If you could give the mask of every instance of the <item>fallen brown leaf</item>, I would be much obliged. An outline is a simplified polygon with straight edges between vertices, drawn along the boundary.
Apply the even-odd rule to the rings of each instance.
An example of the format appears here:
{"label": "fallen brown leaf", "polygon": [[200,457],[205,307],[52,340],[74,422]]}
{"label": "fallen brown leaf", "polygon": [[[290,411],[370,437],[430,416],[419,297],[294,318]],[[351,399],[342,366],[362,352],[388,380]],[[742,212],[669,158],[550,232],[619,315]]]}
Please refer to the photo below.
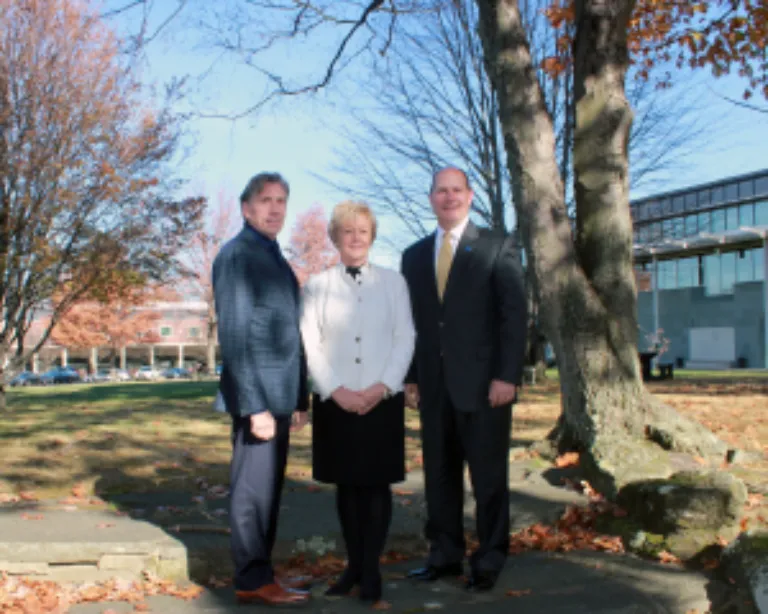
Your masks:
{"label": "fallen brown leaf", "polygon": [[509,597],[520,597],[532,594],[531,589],[515,590],[510,589],[506,591],[505,595]]}
{"label": "fallen brown leaf", "polygon": [[382,611],[391,609],[392,605],[391,603],[383,600],[380,600],[373,604],[372,609],[375,610]]}
{"label": "fallen brown leaf", "polygon": [[23,513],[19,516],[24,520],[41,520],[45,517],[41,514],[31,514]]}

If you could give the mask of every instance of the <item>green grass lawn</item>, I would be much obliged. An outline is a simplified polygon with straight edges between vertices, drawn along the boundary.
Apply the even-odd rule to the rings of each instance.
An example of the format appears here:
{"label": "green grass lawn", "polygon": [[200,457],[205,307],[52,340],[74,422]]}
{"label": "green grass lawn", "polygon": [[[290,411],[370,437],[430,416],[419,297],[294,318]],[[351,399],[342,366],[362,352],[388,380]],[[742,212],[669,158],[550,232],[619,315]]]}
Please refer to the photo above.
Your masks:
{"label": "green grass lawn", "polygon": [[[73,385],[11,389],[8,395],[8,411],[0,413],[0,444],[2,448],[2,470],[0,474],[0,496],[27,491],[40,498],[65,497],[73,492],[102,495],[139,492],[196,492],[200,479],[211,485],[227,483],[230,452],[230,417],[212,410],[217,381],[175,381],[171,382]],[[682,412],[699,421],[736,448],[768,452],[768,374],[742,371],[696,373],[677,371],[675,379],[649,383],[649,390]],[[559,381],[553,376],[525,389],[514,411],[512,445],[523,445],[543,439],[555,423],[560,411]],[[310,482],[311,429],[293,435],[288,474],[293,480]],[[419,419],[416,411],[407,411],[407,464],[412,467],[420,463]]]}
{"label": "green grass lawn", "polygon": [[[195,492],[201,479],[210,485],[227,483],[231,449],[229,416],[212,410],[218,381],[174,381],[170,382],[70,385],[11,389],[8,395],[8,411],[0,413],[0,444],[3,450],[0,477],[0,494],[27,492],[39,498],[65,497],[74,492],[102,495],[132,492]],[[311,430],[293,435],[288,475],[297,480],[310,481]],[[409,432],[407,446],[409,458],[416,459],[420,454],[417,413],[408,411]]]}

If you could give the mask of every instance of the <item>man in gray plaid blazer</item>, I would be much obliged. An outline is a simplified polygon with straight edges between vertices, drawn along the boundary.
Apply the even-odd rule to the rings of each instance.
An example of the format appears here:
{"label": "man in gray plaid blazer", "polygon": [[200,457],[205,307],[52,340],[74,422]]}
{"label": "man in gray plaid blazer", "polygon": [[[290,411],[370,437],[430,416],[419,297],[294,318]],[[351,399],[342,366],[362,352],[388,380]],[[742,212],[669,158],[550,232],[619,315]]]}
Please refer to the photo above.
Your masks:
{"label": "man in gray plaid blazer", "polygon": [[241,208],[245,223],[243,230],[222,248],[213,265],[213,283],[223,366],[217,403],[232,415],[233,451],[230,480],[232,553],[235,567],[234,586],[239,602],[280,606],[298,604],[308,600],[308,593],[287,589],[276,582],[271,563],[271,553],[276,536],[277,520],[289,444],[289,432],[303,427],[307,421],[306,365],[299,329],[299,289],[297,281],[276,240],[285,220],[289,186],[278,173],[263,173],[252,177],[241,196]]}

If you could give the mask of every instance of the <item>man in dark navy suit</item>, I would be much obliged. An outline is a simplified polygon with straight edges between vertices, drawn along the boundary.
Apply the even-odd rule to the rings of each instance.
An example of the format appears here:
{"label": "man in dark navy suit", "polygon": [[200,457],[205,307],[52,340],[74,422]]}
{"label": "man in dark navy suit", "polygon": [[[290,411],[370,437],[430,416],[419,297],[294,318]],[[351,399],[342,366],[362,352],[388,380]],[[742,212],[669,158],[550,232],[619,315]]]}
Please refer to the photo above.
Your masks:
{"label": "man in dark navy suit", "polygon": [[509,543],[509,507],[508,462],[512,404],[515,400],[522,373],[527,323],[525,291],[518,254],[510,236],[477,227],[468,219],[473,195],[464,171],[447,167],[434,175],[429,198],[438,222],[437,231],[409,247],[402,256],[402,271],[409,286],[417,339],[412,367],[406,379],[406,396],[411,407],[420,407],[427,509],[426,535],[431,544],[426,566],[410,573],[411,578],[431,582],[443,576],[461,576],[465,547],[463,520],[463,478],[465,462],[469,468],[475,498],[478,547],[470,558],[470,573],[467,588],[478,592],[492,589],[505,562]]}
{"label": "man in dark navy suit", "polygon": [[283,587],[276,581],[271,563],[271,553],[276,535],[278,513],[289,444],[289,431],[303,428],[307,421],[306,365],[299,329],[299,290],[297,281],[276,240],[285,222],[289,185],[278,173],[263,173],[252,177],[241,196],[241,208],[245,223],[243,230],[223,247],[213,264],[213,283],[223,366],[217,403],[232,415],[233,451],[230,480],[231,500],[231,543],[235,570],[234,585],[238,601],[276,606],[301,604],[308,600],[308,594]]}

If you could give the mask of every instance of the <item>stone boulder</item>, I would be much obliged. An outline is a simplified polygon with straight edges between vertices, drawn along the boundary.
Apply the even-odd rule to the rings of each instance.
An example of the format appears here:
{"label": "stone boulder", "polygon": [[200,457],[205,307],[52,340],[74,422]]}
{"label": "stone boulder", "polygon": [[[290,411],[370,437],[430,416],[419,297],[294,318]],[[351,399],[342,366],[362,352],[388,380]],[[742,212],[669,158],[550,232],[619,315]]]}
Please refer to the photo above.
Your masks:
{"label": "stone boulder", "polygon": [[726,573],[736,584],[737,588],[748,595],[751,601],[752,611],[762,614],[768,614],[768,530],[743,533],[725,549],[722,559]]}
{"label": "stone boulder", "polygon": [[646,533],[663,536],[664,548],[683,559],[691,558],[706,548],[718,542],[719,538],[731,539],[739,533],[739,524],[747,498],[747,490],[742,482],[729,473],[717,471],[681,471],[667,478],[634,482],[622,488],[617,497],[617,502]]}

